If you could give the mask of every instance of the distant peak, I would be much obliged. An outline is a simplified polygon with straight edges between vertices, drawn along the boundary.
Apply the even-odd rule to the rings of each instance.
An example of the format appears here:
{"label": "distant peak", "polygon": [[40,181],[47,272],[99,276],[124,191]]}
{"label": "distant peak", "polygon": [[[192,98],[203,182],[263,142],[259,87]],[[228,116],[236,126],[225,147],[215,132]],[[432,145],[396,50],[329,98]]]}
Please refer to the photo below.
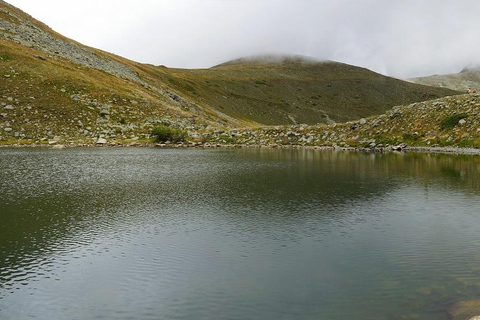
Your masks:
{"label": "distant peak", "polygon": [[223,63],[214,67],[218,67],[231,65],[244,64],[272,64],[279,65],[302,64],[315,64],[325,62],[330,62],[325,60],[321,60],[313,57],[298,55],[291,55],[269,54],[263,55],[258,55],[240,58]]}

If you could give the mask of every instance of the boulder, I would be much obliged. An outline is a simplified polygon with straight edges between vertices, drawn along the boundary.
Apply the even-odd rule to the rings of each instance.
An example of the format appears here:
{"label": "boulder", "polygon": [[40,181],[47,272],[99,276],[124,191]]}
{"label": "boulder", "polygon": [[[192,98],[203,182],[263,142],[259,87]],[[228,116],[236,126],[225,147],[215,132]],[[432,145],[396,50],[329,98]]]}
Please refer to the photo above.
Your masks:
{"label": "boulder", "polygon": [[98,138],[98,141],[97,139],[96,144],[101,145],[107,144],[107,140],[104,138]]}
{"label": "boulder", "polygon": [[392,146],[392,150],[395,151],[401,151],[407,147],[407,144],[406,143],[402,143],[402,144],[396,146]]}

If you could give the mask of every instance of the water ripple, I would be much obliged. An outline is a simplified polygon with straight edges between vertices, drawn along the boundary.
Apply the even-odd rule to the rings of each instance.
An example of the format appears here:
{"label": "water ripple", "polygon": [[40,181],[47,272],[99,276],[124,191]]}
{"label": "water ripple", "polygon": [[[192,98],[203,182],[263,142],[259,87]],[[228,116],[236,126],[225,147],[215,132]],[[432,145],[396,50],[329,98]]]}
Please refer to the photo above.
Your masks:
{"label": "water ripple", "polygon": [[[161,319],[392,319],[419,316],[426,320],[440,319],[453,302],[479,296],[480,237],[476,229],[479,222],[478,159],[464,158],[384,155],[373,157],[369,155],[299,150],[217,150],[213,151],[134,149],[67,150],[61,153],[43,150],[6,150],[0,150],[0,196],[2,225],[0,231],[0,318],[25,319],[70,318]],[[453,169],[469,174],[451,175]]]}

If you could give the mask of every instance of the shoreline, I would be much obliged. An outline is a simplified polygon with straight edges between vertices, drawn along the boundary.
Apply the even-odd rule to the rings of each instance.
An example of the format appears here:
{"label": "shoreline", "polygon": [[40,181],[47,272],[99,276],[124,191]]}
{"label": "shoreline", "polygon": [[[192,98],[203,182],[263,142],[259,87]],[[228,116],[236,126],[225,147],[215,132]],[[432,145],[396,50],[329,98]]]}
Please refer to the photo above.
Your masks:
{"label": "shoreline", "polygon": [[297,149],[342,151],[375,153],[378,154],[393,152],[402,153],[414,152],[415,153],[445,154],[480,156],[480,149],[473,148],[453,147],[431,147],[409,146],[405,147],[400,150],[395,150],[391,147],[374,148],[362,147],[345,147],[323,146],[287,145],[280,145],[276,144],[264,145],[232,144],[208,144],[194,143],[172,144],[164,144],[145,142],[133,142],[131,143],[118,143],[96,144],[57,144],[53,145],[41,144],[22,144],[0,145],[0,149],[13,148],[17,149],[24,148],[26,149],[33,148],[59,150],[78,148],[151,148],[177,149],[218,149],[223,148],[230,149],[235,148],[240,149],[244,148],[251,149]]}

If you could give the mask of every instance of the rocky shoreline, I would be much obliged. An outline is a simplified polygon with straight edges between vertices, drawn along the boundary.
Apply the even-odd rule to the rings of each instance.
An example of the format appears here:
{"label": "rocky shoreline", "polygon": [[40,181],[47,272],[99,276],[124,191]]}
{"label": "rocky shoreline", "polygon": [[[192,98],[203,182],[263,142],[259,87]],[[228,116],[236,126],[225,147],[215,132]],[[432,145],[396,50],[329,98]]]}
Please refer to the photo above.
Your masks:
{"label": "rocky shoreline", "polygon": [[182,149],[221,149],[219,148],[232,149],[234,148],[239,149],[243,148],[254,149],[296,149],[319,150],[341,151],[354,152],[365,152],[379,154],[394,152],[401,153],[407,153],[411,152],[420,153],[443,154],[465,155],[480,156],[480,149],[474,148],[448,147],[429,147],[403,146],[400,148],[394,146],[384,147],[365,148],[359,147],[310,146],[300,145],[286,145],[270,144],[266,145],[244,144],[232,144],[186,143],[172,144],[144,142],[132,142],[128,143],[116,143],[94,144],[57,144],[53,145],[41,144],[22,144],[0,145],[0,149],[15,148],[38,148],[59,150],[77,148],[124,148],[128,147],[145,148]]}

